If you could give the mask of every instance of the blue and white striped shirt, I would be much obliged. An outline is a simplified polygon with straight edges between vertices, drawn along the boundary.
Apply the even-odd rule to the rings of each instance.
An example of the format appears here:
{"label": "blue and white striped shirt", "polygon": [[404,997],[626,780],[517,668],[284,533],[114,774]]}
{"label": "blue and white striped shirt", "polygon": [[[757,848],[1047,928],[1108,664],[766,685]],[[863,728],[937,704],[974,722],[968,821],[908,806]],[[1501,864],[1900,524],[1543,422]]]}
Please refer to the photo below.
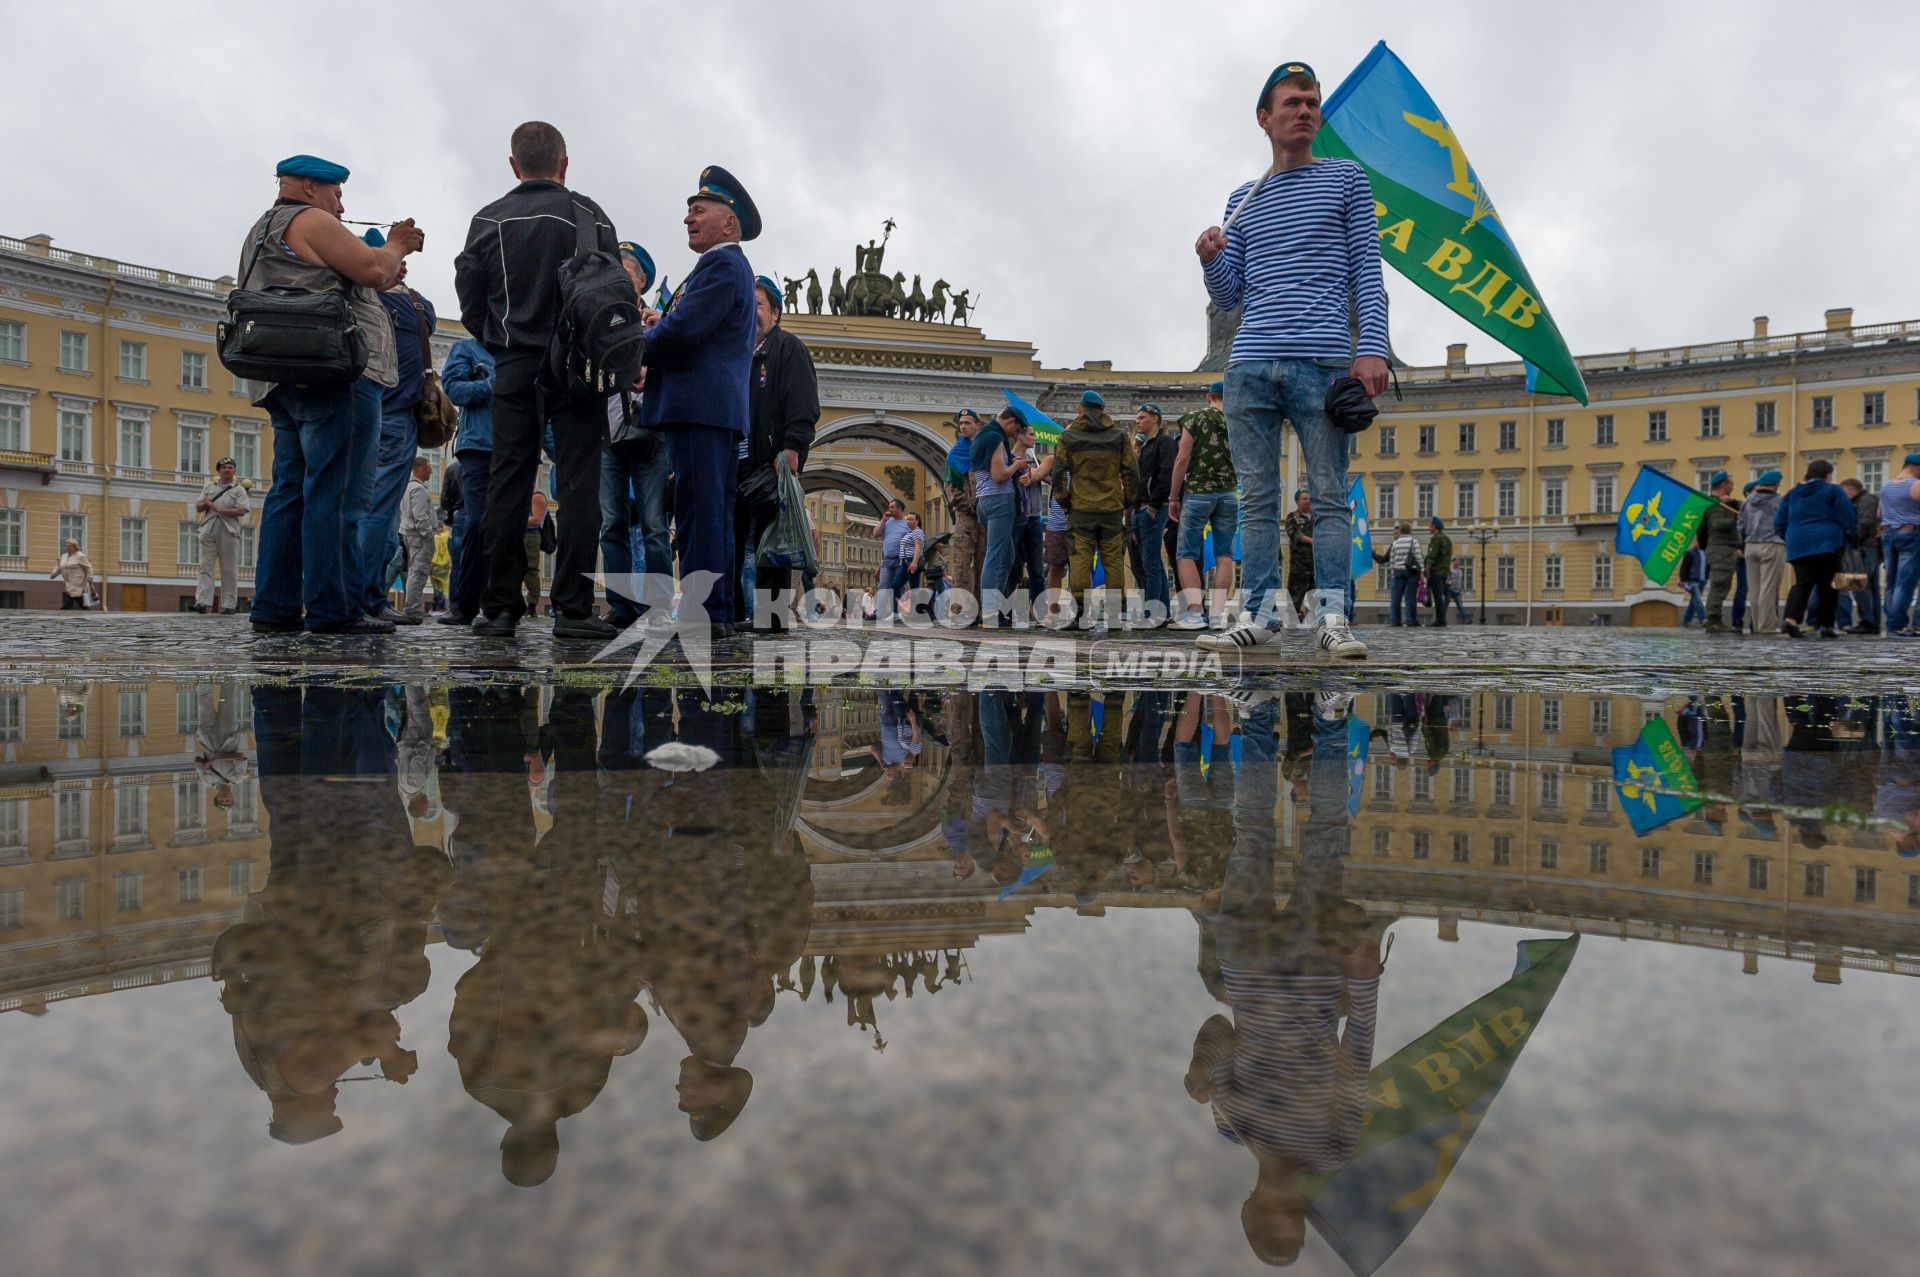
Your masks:
{"label": "blue and white striped shirt", "polygon": [[[1345,358],[1352,350],[1348,327],[1348,296],[1356,298],[1361,331],[1356,355],[1388,356],[1386,306],[1372,193],[1365,171],[1353,161],[1325,159],[1271,175],[1227,231],[1227,247],[1202,269],[1209,297],[1221,310],[1245,306],[1229,362],[1289,358]],[[1226,215],[1231,215],[1253,184],[1245,182],[1229,196]]]}

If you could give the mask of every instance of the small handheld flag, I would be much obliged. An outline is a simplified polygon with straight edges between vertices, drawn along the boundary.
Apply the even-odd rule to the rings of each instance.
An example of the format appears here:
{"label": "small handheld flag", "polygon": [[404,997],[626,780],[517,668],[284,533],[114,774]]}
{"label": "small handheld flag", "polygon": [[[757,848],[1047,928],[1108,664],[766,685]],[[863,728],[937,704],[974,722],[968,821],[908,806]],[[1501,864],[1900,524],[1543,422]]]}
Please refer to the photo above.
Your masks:
{"label": "small handheld flag", "polygon": [[1362,478],[1355,477],[1349,490],[1349,502],[1351,513],[1351,549],[1350,574],[1355,577],[1363,575],[1375,567],[1372,555],[1369,514]]}
{"label": "small handheld flag", "polygon": [[1050,446],[1058,444],[1062,427],[1033,405],[1004,386],[1003,391],[1010,405],[1033,427],[1037,440]]}

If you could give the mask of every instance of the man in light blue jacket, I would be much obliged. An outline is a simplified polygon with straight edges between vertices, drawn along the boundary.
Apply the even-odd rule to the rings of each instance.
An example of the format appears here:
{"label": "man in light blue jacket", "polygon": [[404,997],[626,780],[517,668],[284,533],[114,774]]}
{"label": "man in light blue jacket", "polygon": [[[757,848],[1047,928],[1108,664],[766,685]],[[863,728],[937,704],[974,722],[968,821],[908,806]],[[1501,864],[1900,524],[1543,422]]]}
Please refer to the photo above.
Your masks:
{"label": "man in light blue jacket", "polygon": [[455,518],[452,539],[453,566],[449,606],[439,619],[443,625],[468,626],[479,612],[488,574],[481,524],[486,510],[493,444],[492,412],[495,360],[480,342],[466,337],[453,345],[441,375],[442,387],[461,413],[453,451],[462,473],[462,504]]}

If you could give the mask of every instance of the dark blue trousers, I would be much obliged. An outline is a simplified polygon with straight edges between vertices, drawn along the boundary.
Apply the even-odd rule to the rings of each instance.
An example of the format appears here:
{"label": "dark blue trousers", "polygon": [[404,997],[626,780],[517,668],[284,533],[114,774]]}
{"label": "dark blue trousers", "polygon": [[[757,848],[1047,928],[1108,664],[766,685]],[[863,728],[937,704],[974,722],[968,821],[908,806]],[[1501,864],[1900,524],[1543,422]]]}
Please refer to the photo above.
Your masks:
{"label": "dark blue trousers", "polygon": [[708,425],[676,424],[667,427],[673,476],[674,543],[684,590],[689,572],[708,571],[716,575],[703,600],[690,594],[682,600],[683,609],[694,603],[704,604],[710,623],[734,621],[732,548],[737,454],[741,436],[733,430]]}

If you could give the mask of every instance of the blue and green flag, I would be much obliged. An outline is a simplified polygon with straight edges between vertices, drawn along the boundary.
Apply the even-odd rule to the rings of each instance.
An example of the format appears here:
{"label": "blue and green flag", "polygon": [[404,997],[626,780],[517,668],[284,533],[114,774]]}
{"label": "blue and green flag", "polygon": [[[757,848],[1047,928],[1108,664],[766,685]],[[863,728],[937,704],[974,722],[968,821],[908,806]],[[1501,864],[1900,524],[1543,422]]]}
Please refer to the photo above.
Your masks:
{"label": "blue and green flag", "polygon": [[1467,321],[1528,362],[1528,389],[1589,402],[1581,372],[1540,297],[1511,237],[1452,127],[1407,66],[1381,41],[1324,103],[1322,128],[1313,147],[1317,155],[1355,160],[1366,169],[1373,191],[1383,259]]}
{"label": "blue and green flag", "polygon": [[1002,388],[1010,406],[1033,428],[1038,441],[1051,446],[1057,446],[1063,428],[1035,406],[1008,388]]}
{"label": "blue and green flag", "polygon": [[1375,565],[1372,554],[1369,512],[1362,478],[1356,477],[1351,484],[1349,496],[1351,527],[1351,543],[1350,576],[1358,578],[1371,571]]}
{"label": "blue and green flag", "polygon": [[1647,721],[1634,745],[1614,748],[1611,754],[1616,793],[1636,835],[1643,835],[1703,806],[1707,800],[1697,795],[1698,783],[1673,732],[1662,717]]}
{"label": "blue and green flag", "polygon": [[1513,977],[1451,1016],[1370,1071],[1361,1130],[1352,1162],[1338,1172],[1303,1177],[1299,1185],[1310,1199],[1309,1220],[1357,1277],[1366,1277],[1378,1270],[1409,1235],[1443,1188],[1559,987],[1577,951],[1579,937],[1519,941]]}
{"label": "blue and green flag", "polygon": [[1713,499],[1643,463],[1618,515],[1615,551],[1638,558],[1648,581],[1665,585],[1693,541],[1705,512],[1713,505]]}

